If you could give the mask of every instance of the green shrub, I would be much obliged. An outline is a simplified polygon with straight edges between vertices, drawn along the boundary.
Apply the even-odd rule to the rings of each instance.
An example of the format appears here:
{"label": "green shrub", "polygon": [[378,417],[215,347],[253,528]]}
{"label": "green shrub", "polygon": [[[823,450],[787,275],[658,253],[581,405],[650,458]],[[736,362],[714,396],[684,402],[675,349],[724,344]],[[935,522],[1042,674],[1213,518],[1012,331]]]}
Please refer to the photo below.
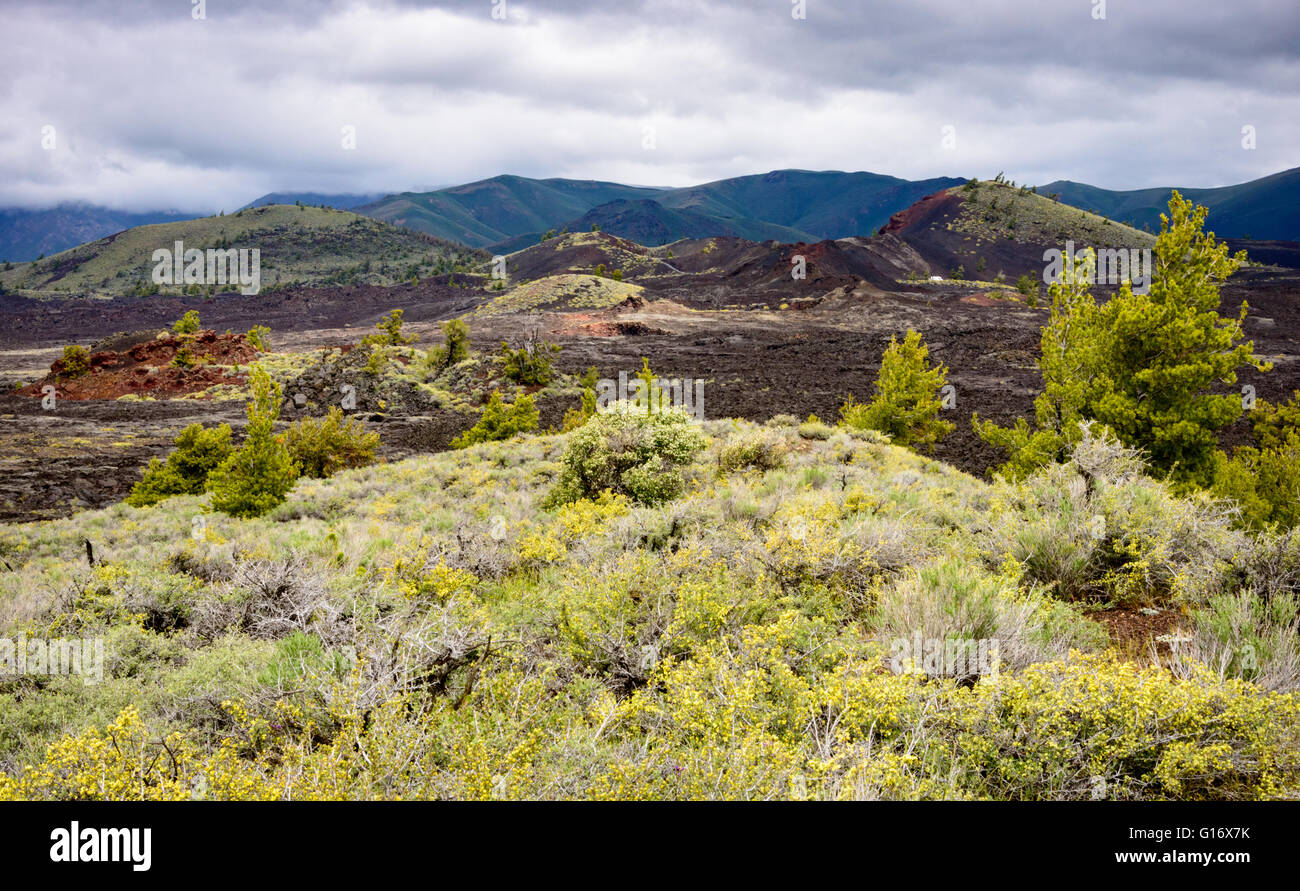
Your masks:
{"label": "green shrub", "polygon": [[345,420],[342,411],[337,407],[331,407],[325,419],[305,417],[291,425],[285,434],[285,443],[290,455],[298,465],[303,476],[315,478],[326,478],[343,469],[365,466],[374,462],[376,449],[380,438],[378,432],[368,432],[363,423],[350,418]]}
{"label": "green shrub", "polygon": [[477,423],[451,441],[451,448],[461,449],[479,443],[508,439],[519,433],[535,430],[540,419],[533,396],[527,394],[519,395],[512,404],[505,403],[499,391],[494,390]]}
{"label": "green shrub", "polygon": [[977,685],[967,706],[951,715],[949,744],[958,764],[951,765],[975,796],[1018,799],[1112,799],[1243,800],[1277,797],[1279,786],[1295,783],[1300,764],[1294,751],[1299,700],[1294,697],[1267,696],[1242,681],[1215,682],[1202,667],[1187,679],[1177,679],[1161,668],[1097,656],[1031,666],[1021,675],[993,685]]}
{"label": "green shrub", "polygon": [[797,428],[798,435],[804,439],[824,441],[829,439],[833,433],[833,428],[823,422],[814,414],[810,414],[809,418]]}
{"label": "green shrub", "polygon": [[512,349],[507,342],[502,342],[500,353],[503,365],[503,373],[508,379],[524,385],[535,385],[544,386],[552,381],[554,374],[552,357],[561,350],[557,344],[538,340],[530,340],[522,348]]}
{"label": "green shrub", "polygon": [[469,326],[461,319],[452,319],[441,323],[446,344],[429,349],[423,358],[422,371],[425,378],[430,379],[435,378],[447,369],[465,360],[470,357],[469,338]]}
{"label": "green shrub", "polygon": [[581,403],[579,407],[567,411],[562,421],[561,432],[569,432],[586,424],[597,413],[597,398],[595,390],[591,388],[584,388],[581,395]]}
{"label": "green shrub", "polygon": [[780,468],[784,465],[786,455],[789,450],[783,437],[762,431],[744,435],[739,441],[723,447],[718,454],[718,465],[721,472],[728,473],[746,469],[754,469],[764,472]]}
{"label": "green shrub", "polygon": [[1300,523],[1300,435],[1291,430],[1286,440],[1270,448],[1259,449],[1246,446],[1236,448],[1231,458],[1221,452],[1216,452],[1211,487],[1213,494],[1230,499],[1240,508],[1240,525],[1258,531],[1273,526],[1289,530]]}
{"label": "green shrub", "polygon": [[937,418],[942,406],[938,394],[946,382],[947,370],[943,364],[931,367],[928,361],[928,349],[918,332],[909,329],[902,344],[893,338],[883,357],[882,365],[875,384],[876,395],[869,404],[857,404],[851,396],[841,408],[841,423],[848,428],[875,430],[889,435],[897,445],[930,447],[954,429],[953,423]]}
{"label": "green shrub", "polygon": [[259,352],[270,352],[270,346],[268,337],[271,330],[269,327],[262,325],[256,325],[248,331],[246,337],[250,344]]}
{"label": "green shrub", "polygon": [[467,359],[470,354],[469,339],[470,331],[467,323],[459,319],[452,319],[443,322],[441,326],[445,339],[445,364],[449,367]]}
{"label": "green shrub", "polygon": [[[964,680],[984,674],[1020,670],[1031,664],[1067,656],[1071,649],[1103,649],[1107,638],[1104,628],[1083,619],[1067,606],[1050,598],[1040,589],[1024,593],[1013,580],[990,575],[969,561],[949,559],[917,568],[882,593],[871,622],[882,639],[893,647],[895,661],[912,663],[901,669]],[[939,653],[916,653],[913,640],[944,643]],[[925,657],[936,655],[942,657],[932,664],[925,664]]]}
{"label": "green shrub", "polygon": [[680,471],[705,445],[705,438],[684,412],[673,410],[645,413],[624,402],[618,402],[572,433],[561,460],[563,467],[558,485],[548,498],[550,504],[562,504],[585,498],[594,499],[606,490],[652,506],[670,500],[682,493],[685,484]]}
{"label": "green shrub", "polygon": [[418,337],[402,334],[404,310],[400,309],[393,309],[376,323],[376,328],[380,329],[381,333],[368,335],[362,339],[361,343],[366,346],[398,346],[407,345],[416,341]]}
{"label": "green shrub", "polygon": [[1185,641],[1173,652],[1172,667],[1179,674],[1192,675],[1197,664],[1209,665],[1220,677],[1245,679],[1264,689],[1291,692],[1300,689],[1300,618],[1296,594],[1285,594],[1265,598],[1251,590],[1213,595],[1204,607],[1194,612],[1195,630],[1190,641]]}
{"label": "green shrub", "polygon": [[340,678],[345,677],[349,666],[346,659],[339,653],[327,652],[319,636],[298,631],[294,632],[276,642],[274,654],[270,662],[257,677],[258,683],[266,688],[279,691],[301,687],[304,681],[309,681],[315,678]]}
{"label": "green shrub", "polygon": [[173,324],[172,328],[173,332],[179,335],[193,334],[199,331],[201,326],[199,314],[197,310],[189,310],[182,317]]}
{"label": "green shrub", "polygon": [[62,368],[61,375],[68,378],[75,378],[85,375],[90,371],[89,354],[84,347],[77,345],[69,345],[64,347],[62,358]]}
{"label": "green shrub", "polygon": [[1240,524],[1256,531],[1272,526],[1290,530],[1300,523],[1300,392],[1285,404],[1277,405],[1261,401],[1257,407],[1253,425],[1258,447],[1242,446],[1236,448],[1230,458],[1222,452],[1215,452],[1210,491],[1235,501],[1241,510]]}
{"label": "green shrub", "polygon": [[209,475],[208,488],[212,495],[212,508],[236,517],[255,517],[263,514],[282,503],[299,476],[298,469],[283,442],[275,437],[273,428],[281,407],[281,387],[259,366],[254,366],[250,375],[253,399],[246,405],[247,424],[245,441],[241,447],[227,458]]}
{"label": "green shrub", "polygon": [[181,344],[178,348],[170,364],[176,367],[184,369],[188,369],[196,367],[202,363],[203,357],[195,353],[191,345],[187,342]]}
{"label": "green shrub", "polygon": [[224,424],[208,429],[196,423],[185,428],[174,440],[176,448],[168,457],[165,462],[157,458],[152,459],[142,478],[133,488],[125,502],[136,507],[149,506],[174,495],[201,494],[204,490],[210,473],[232,454],[230,426]]}
{"label": "green shrub", "polygon": [[1246,535],[1232,528],[1228,514],[1202,492],[1188,498],[1177,498],[1165,484],[1147,478],[1137,454],[1109,436],[1096,436],[1088,426],[1067,463],[1050,465],[1018,483],[1002,482],[997,487],[1000,510],[989,518],[987,556],[996,565],[1009,558],[1017,562],[1029,582],[1051,588],[1059,599],[1117,603],[1125,607],[1169,607],[1200,603],[1232,583],[1232,563],[1251,548]]}
{"label": "green shrub", "polygon": [[369,346],[365,368],[365,372],[373,376],[379,376],[384,370],[388,364],[389,360],[388,351],[384,346],[372,343]]}
{"label": "green shrub", "polygon": [[561,432],[569,432],[585,424],[597,412],[597,399],[596,390],[599,380],[599,373],[595,366],[589,366],[579,380],[582,390],[580,407],[566,412],[562,423]]}
{"label": "green shrub", "polygon": [[1276,448],[1286,444],[1294,431],[1300,430],[1300,391],[1296,391],[1286,403],[1274,404],[1261,399],[1257,406],[1252,426],[1259,446],[1265,449]]}

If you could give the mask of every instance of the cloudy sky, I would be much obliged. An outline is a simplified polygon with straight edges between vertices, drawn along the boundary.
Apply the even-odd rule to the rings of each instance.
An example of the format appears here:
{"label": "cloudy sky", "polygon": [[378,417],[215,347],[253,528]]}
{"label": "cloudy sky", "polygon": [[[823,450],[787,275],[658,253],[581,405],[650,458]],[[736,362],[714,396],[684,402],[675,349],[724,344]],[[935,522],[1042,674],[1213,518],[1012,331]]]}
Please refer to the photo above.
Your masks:
{"label": "cloudy sky", "polygon": [[[246,2],[242,0],[0,0],[7,39],[0,67],[0,206],[41,207],[76,199],[126,209],[230,210],[268,191],[380,192],[427,188],[510,173],[676,186],[780,168],[864,170],[910,178],[1005,174],[1024,183],[1071,179],[1111,188],[1226,185],[1300,165],[1300,3],[1288,0],[802,0],[765,0],[455,0],[451,2]],[[1253,128],[1254,149],[1243,147],[1246,127]]]}

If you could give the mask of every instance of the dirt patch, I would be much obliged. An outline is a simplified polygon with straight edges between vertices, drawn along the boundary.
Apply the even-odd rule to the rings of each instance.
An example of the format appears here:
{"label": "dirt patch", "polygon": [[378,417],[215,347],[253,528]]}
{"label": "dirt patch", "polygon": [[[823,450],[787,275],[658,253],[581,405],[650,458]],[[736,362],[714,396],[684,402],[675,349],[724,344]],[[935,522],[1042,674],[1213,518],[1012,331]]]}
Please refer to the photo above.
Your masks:
{"label": "dirt patch", "polygon": [[612,337],[629,336],[633,337],[671,334],[667,330],[655,327],[638,322],[595,322],[561,329],[561,333],[571,336]]}
{"label": "dirt patch", "polygon": [[1163,657],[1171,654],[1173,648],[1170,642],[1161,638],[1178,637],[1189,622],[1188,618],[1181,613],[1171,610],[1146,611],[1115,608],[1092,616],[1107,627],[1113,644],[1124,654],[1136,658],[1148,658],[1154,652]]}

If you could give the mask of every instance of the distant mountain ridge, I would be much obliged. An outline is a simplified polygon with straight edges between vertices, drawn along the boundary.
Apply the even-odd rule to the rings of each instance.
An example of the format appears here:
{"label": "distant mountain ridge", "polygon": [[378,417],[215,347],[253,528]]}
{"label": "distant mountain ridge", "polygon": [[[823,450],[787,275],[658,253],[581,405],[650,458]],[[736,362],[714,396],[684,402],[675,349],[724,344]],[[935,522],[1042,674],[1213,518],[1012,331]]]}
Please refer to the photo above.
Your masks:
{"label": "distant mountain ridge", "polygon": [[[651,246],[706,235],[763,241],[806,242],[870,235],[922,198],[966,182],[960,178],[943,177],[914,181],[866,172],[779,170],[680,188],[659,188],[590,180],[538,179],[508,175],[431,191],[388,194],[277,192],[262,196],[244,207],[284,204],[326,205],[471,246],[506,253],[536,244],[547,230],[589,231],[593,227]],[[125,212],[88,204],[68,203],[47,210],[0,209],[0,261],[21,262],[48,255],[137,226],[194,219],[201,214],[174,212]],[[1219,188],[1178,188],[1181,194],[1210,208],[1208,227],[1221,237],[1300,242],[1300,167],[1248,182]],[[1066,180],[1037,187],[1040,195],[1058,194],[1062,203],[1155,232],[1172,188],[1116,191]]]}
{"label": "distant mountain ridge", "polygon": [[1161,213],[1166,211],[1171,192],[1176,188],[1186,198],[1209,209],[1207,228],[1222,237],[1268,240],[1300,241],[1300,166],[1242,184],[1216,188],[1186,188],[1178,187],[1117,191],[1069,181],[1057,181],[1037,188],[1040,194],[1058,194],[1062,202],[1141,228],[1148,227],[1153,231],[1159,231]]}
{"label": "distant mountain ridge", "polygon": [[868,234],[926,194],[966,182],[956,177],[912,181],[864,172],[781,170],[679,188],[637,187],[605,182],[558,179],[537,180],[508,175],[427,193],[401,193],[355,209],[360,214],[479,247],[513,251],[537,242],[547,230],[587,230],[594,224],[615,235],[651,245],[706,235],[733,236],[756,240],[809,241]]}
{"label": "distant mountain ridge", "polygon": [[[536,243],[546,230],[586,230],[595,225],[612,234],[652,246],[706,234],[759,240],[806,241],[868,236],[924,197],[964,183],[966,179],[945,177],[914,181],[866,172],[779,170],[680,188],[633,187],[614,183],[558,179],[537,180],[510,175],[426,193],[402,193],[356,208],[358,213],[474,246],[507,253]],[[1239,185],[1207,189],[1178,187],[1180,193],[1210,208],[1209,227],[1222,237],[1300,241],[1300,167]],[[1057,193],[1063,203],[1138,227],[1158,231],[1160,213],[1166,209],[1172,188],[1117,191],[1060,180],[1038,188],[1039,194]]]}
{"label": "distant mountain ridge", "polygon": [[245,205],[241,209],[272,205],[303,205],[332,207],[339,210],[348,210],[381,199],[386,193],[329,193],[307,192],[271,192]]}
{"label": "distant mountain ridge", "polygon": [[194,219],[202,214],[174,212],[128,212],[82,203],[65,203],[49,209],[29,210],[18,208],[0,209],[0,261],[22,262],[45,256],[137,226]]}

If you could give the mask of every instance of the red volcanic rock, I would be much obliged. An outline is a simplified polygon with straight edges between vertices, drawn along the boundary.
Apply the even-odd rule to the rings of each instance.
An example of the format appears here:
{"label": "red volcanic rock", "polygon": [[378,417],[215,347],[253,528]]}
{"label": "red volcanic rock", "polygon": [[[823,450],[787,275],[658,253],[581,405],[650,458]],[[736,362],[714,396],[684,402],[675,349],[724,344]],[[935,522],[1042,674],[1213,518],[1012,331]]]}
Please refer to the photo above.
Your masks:
{"label": "red volcanic rock", "polygon": [[[18,391],[19,395],[42,397],[44,386],[55,385],[57,398],[69,400],[112,399],[131,394],[168,398],[201,391],[218,384],[240,384],[246,379],[218,366],[244,365],[256,360],[257,352],[243,334],[217,334],[211,330],[203,330],[190,337],[168,335],[133,347],[123,352],[103,351],[93,354],[89,359],[90,372],[75,378],[66,378],[63,359],[55,360],[47,377]],[[192,368],[181,368],[171,364],[180,348],[186,344],[201,363]]]}

